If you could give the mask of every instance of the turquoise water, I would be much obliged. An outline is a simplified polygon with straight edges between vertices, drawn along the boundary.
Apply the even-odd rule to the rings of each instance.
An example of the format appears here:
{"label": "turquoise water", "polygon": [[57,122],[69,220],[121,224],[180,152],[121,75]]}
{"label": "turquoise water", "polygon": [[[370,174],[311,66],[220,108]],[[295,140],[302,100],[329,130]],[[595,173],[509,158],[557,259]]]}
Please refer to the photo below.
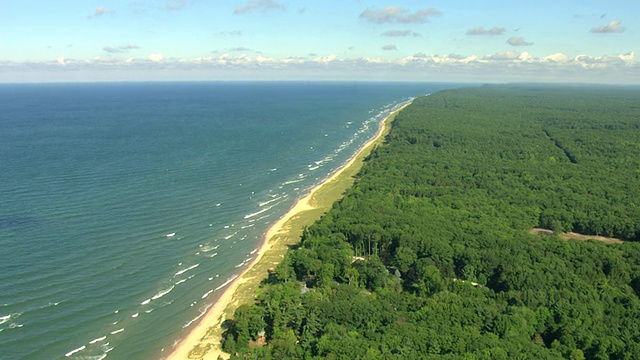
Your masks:
{"label": "turquoise water", "polygon": [[164,357],[175,343],[191,329],[229,283],[255,255],[265,229],[288,210],[298,198],[346,161],[376,132],[380,120],[399,105],[413,97],[454,86],[445,84],[321,83],[118,83],[94,84],[0,85],[0,346],[2,359],[102,359],[151,359]]}

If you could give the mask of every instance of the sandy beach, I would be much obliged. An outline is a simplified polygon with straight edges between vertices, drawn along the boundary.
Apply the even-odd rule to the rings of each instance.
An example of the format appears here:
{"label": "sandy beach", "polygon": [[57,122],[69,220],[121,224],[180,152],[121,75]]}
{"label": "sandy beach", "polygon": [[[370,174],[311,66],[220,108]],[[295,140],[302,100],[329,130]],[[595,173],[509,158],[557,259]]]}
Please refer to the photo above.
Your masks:
{"label": "sandy beach", "polygon": [[[375,142],[382,138],[385,133],[385,129],[389,126],[388,120],[411,103],[409,102],[387,116],[380,124],[376,135],[363,145],[354,156],[303,197],[299,199],[289,211],[272,225],[265,233],[262,244],[258,250],[256,258],[245,269],[224,291],[220,297],[208,311],[199,324],[195,326],[187,336],[179,342],[167,358],[171,360],[194,359],[218,359],[219,356],[226,359],[230,356],[221,351],[220,346],[221,339],[220,335],[221,331],[215,331],[221,327],[229,307],[236,308],[238,300],[235,295],[239,288],[251,278],[247,274],[274,246],[277,242],[280,234],[290,231],[292,220],[304,212],[316,209],[315,196],[321,188],[334,181],[349,168],[354,165],[361,155],[370,153]],[[262,275],[265,279],[267,274]]]}

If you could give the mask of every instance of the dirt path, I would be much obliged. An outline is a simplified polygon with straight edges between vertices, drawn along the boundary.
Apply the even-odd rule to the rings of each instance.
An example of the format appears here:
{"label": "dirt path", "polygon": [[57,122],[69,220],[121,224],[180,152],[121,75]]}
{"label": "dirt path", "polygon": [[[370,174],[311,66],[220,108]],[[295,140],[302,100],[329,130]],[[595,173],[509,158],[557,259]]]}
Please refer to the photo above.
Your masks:
{"label": "dirt path", "polygon": [[[625,241],[615,238],[593,235],[585,235],[573,232],[559,233],[558,236],[565,240],[573,239],[586,241],[587,240],[594,240],[602,242],[608,244],[617,244],[622,243]],[[538,228],[534,228],[528,231],[529,233],[539,235],[553,235],[554,233],[553,231],[546,229]]]}

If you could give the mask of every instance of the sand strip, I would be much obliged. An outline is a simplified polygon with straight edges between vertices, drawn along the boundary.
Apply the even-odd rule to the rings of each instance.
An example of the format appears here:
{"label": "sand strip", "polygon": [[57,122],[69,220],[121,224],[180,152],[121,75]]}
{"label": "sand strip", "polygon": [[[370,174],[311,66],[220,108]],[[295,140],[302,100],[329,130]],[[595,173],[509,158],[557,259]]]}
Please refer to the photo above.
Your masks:
{"label": "sand strip", "polygon": [[[223,293],[202,319],[183,340],[179,342],[167,359],[172,360],[195,359],[211,359],[216,360],[220,356],[227,360],[229,356],[221,351],[220,346],[221,338],[208,336],[209,328],[220,328],[225,319],[224,316],[227,308],[236,303],[234,295],[240,286],[248,281],[247,272],[274,246],[277,235],[289,231],[287,223],[302,212],[315,209],[313,202],[314,196],[320,188],[335,180],[347,169],[353,165],[361,154],[366,151],[370,152],[374,143],[381,138],[385,131],[387,120],[410,104],[408,101],[398,109],[391,113],[381,122],[377,134],[367,142],[343,165],[318,185],[311,189],[309,193],[298,200],[292,208],[266,231],[264,238],[255,258],[247,268],[225,289]],[[264,274],[265,279],[268,274]]]}

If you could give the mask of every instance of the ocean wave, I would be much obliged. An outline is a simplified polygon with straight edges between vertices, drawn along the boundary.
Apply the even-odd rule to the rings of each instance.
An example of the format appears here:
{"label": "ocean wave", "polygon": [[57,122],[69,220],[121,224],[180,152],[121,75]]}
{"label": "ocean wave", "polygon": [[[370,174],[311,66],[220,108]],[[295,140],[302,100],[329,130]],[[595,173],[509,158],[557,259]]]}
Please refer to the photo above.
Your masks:
{"label": "ocean wave", "polygon": [[260,208],[261,207],[273,203],[283,199],[287,197],[286,193],[285,195],[281,196],[277,196],[277,195],[270,200],[263,202],[259,203]]}
{"label": "ocean wave", "polygon": [[4,323],[9,321],[12,317],[12,314],[11,314],[4,316],[0,316],[0,324],[4,324]]}
{"label": "ocean wave", "polygon": [[220,290],[221,289],[228,285],[239,276],[237,275],[235,275],[229,278],[222,284],[214,289],[214,291]]}
{"label": "ocean wave", "polygon": [[252,258],[250,257],[249,257],[239,264],[234,267],[237,268],[244,266],[250,262]]}
{"label": "ocean wave", "polygon": [[228,240],[237,234],[240,231],[237,231],[233,233],[233,234],[225,236],[224,239],[227,240]]}
{"label": "ocean wave", "polygon": [[90,341],[89,344],[93,344],[103,341],[107,338],[107,336],[104,336],[97,338]]}
{"label": "ocean wave", "polygon": [[215,254],[207,255],[207,257],[212,258],[218,255],[218,253],[213,253]]}
{"label": "ocean wave", "polygon": [[86,345],[82,345],[82,346],[70,351],[65,354],[65,357],[69,357],[85,349],[86,349]]}
{"label": "ocean wave", "polygon": [[215,250],[218,248],[219,248],[220,244],[219,244],[215,246],[207,245],[200,245],[202,253],[203,252],[205,252],[205,253],[210,251]]}
{"label": "ocean wave", "polygon": [[250,221],[248,222],[256,222],[267,218],[271,216],[273,214],[269,214],[262,216],[258,218],[248,220]]}
{"label": "ocean wave", "polygon": [[256,212],[249,214],[245,215],[244,218],[245,219],[249,219],[256,216],[261,214],[271,209],[270,208],[269,206],[268,208],[262,209]]}
{"label": "ocean wave", "polygon": [[193,319],[189,321],[181,327],[183,328],[183,329],[188,327],[195,322],[204,316],[207,312],[211,305],[210,305],[201,310],[200,308],[200,312],[198,316],[197,316]]}
{"label": "ocean wave", "polygon": [[215,291],[213,290],[211,290],[202,295],[201,299],[204,299],[213,292]]}
{"label": "ocean wave", "polygon": [[170,287],[163,290],[154,295],[151,299],[154,300],[158,299],[164,296],[170,292],[172,291],[175,286],[176,285],[171,285]]}
{"label": "ocean wave", "polygon": [[178,285],[185,282],[186,281],[196,276],[195,275],[195,274],[192,275],[186,278],[180,280],[175,283],[174,285]]}
{"label": "ocean wave", "polygon": [[199,263],[194,265],[193,265],[185,269],[183,269],[179,271],[174,274],[174,277],[178,276],[182,274],[199,266],[200,265]]}
{"label": "ocean wave", "polygon": [[65,354],[63,355],[66,357],[70,357],[74,354],[78,353],[83,350],[87,348],[87,346],[85,345],[83,345],[78,348],[72,350]]}
{"label": "ocean wave", "polygon": [[140,305],[146,305],[150,303],[151,299],[149,299],[151,298],[147,299],[140,303]]}
{"label": "ocean wave", "polygon": [[283,187],[285,185],[288,185],[300,182],[304,180],[304,178],[298,178],[298,179],[286,181],[287,182],[282,183]]}

